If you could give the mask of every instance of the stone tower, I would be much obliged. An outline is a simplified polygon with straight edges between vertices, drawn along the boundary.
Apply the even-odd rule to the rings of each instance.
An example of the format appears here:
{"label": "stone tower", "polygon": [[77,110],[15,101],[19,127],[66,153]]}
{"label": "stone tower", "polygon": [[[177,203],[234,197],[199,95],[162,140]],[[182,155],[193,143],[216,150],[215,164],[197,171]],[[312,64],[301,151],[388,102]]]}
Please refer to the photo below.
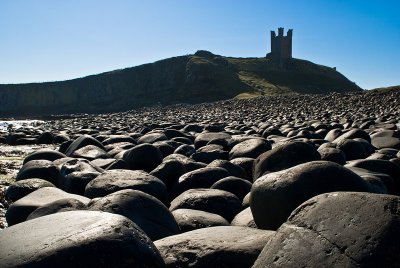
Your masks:
{"label": "stone tower", "polygon": [[280,27],[279,29],[278,27],[278,37],[275,32],[276,31],[271,31],[271,53],[267,53],[267,57],[271,58],[275,61],[281,64],[286,60],[292,58],[292,38],[293,30],[289,29],[286,36],[284,36],[284,28]]}

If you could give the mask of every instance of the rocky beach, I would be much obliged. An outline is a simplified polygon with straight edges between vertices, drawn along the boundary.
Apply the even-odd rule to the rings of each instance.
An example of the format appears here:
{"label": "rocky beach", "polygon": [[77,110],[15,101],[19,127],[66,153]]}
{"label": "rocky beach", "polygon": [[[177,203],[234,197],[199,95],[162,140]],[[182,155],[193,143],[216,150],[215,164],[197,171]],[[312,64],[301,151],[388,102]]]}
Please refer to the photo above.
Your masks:
{"label": "rocky beach", "polygon": [[148,107],[117,113],[52,116],[40,121],[10,126],[3,124],[0,133],[0,187],[2,219],[0,234],[0,267],[334,267],[400,267],[400,196],[400,89],[328,94],[293,94],[229,100],[192,105],[184,104]]}

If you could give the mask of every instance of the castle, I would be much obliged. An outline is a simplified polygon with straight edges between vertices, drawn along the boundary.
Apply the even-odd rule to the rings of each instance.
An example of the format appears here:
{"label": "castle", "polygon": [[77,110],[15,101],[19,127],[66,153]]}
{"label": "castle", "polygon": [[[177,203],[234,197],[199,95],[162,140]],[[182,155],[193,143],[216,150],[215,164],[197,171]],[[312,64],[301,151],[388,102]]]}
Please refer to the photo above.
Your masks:
{"label": "castle", "polygon": [[277,37],[275,31],[271,31],[271,52],[267,54],[267,57],[272,59],[281,65],[288,59],[292,59],[292,38],[293,30],[289,29],[286,36],[284,36],[284,28],[280,27],[279,29],[278,27],[278,35]]}

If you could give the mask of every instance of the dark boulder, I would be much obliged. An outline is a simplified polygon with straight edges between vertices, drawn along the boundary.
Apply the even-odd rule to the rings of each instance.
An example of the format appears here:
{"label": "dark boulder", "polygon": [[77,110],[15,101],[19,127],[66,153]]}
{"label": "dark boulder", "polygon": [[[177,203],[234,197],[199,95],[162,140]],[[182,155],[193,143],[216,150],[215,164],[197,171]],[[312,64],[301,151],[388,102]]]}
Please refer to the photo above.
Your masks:
{"label": "dark boulder", "polygon": [[173,211],[172,212],[172,216],[173,215],[181,231],[182,232],[186,232],[202,228],[210,227],[215,226],[228,226],[229,222],[221,216],[216,214],[203,211],[199,210],[189,209],[178,209]]}
{"label": "dark boulder", "polygon": [[60,169],[58,181],[57,185],[62,189],[70,193],[82,195],[84,194],[86,185],[95,178],[100,175],[103,171],[102,169],[92,165],[89,161],[82,159],[72,159],[62,164]]}
{"label": "dark boulder", "polygon": [[243,141],[236,145],[230,150],[229,155],[230,159],[242,157],[256,158],[261,154],[269,150],[271,150],[271,145],[268,141],[261,139],[250,139]]}
{"label": "dark boulder", "polygon": [[60,199],[37,208],[33,212],[28,215],[27,220],[31,220],[36,218],[41,217],[52,214],[62,212],[77,210],[85,210],[87,207],[87,205],[78,200],[74,198],[66,198],[64,199]]}
{"label": "dark boulder", "polygon": [[204,268],[236,267],[238,268],[251,267],[264,246],[275,232],[244,227],[234,226],[218,226],[200,229],[169,237],[154,242],[160,252],[166,264],[166,267],[193,267]]}
{"label": "dark boulder", "polygon": [[157,198],[164,203],[168,203],[167,192],[165,184],[159,179],[143,171],[122,170],[117,169],[106,171],[93,180],[87,184],[84,194],[88,198],[102,197],[107,195],[118,191],[127,189],[138,190],[144,192],[153,196]]}
{"label": "dark boulder", "polygon": [[92,200],[88,205],[88,210],[99,210],[122,215],[130,219],[136,224],[148,235],[150,239],[155,240],[180,233],[179,232],[179,228],[174,218],[168,208],[156,198],[141,191],[128,189],[116,192],[103,197]]}
{"label": "dark boulder", "polygon": [[86,134],[80,136],[71,143],[66,150],[65,153],[66,156],[72,156],[75,151],[88,145],[93,145],[103,150],[105,150],[104,146],[97,140],[91,136]]}
{"label": "dark boulder", "polygon": [[219,160],[215,160],[209,164],[208,163],[208,167],[220,167],[226,169],[231,176],[234,176],[245,179],[249,179],[249,178],[245,170],[241,167],[231,162],[226,160],[218,159]]}
{"label": "dark boulder", "polygon": [[43,206],[50,203],[60,199],[73,198],[78,200],[86,204],[90,201],[88,198],[82,196],[70,194],[63,191],[57,188],[53,187],[43,187],[33,192],[18,200],[9,207],[6,213],[6,219],[9,226],[25,221],[29,214],[39,207]]}
{"label": "dark boulder", "polygon": [[122,216],[103,212],[89,211],[71,211],[49,215],[31,220],[8,228],[0,232],[0,256],[2,268],[21,267],[144,267],[165,267],[163,260],[152,242],[133,222]]}
{"label": "dark boulder", "polygon": [[396,238],[400,237],[399,218],[399,208],[400,200],[398,196],[365,193],[343,192],[334,192],[317,196],[305,202],[299,206],[266,245],[255,263],[253,268],[270,267],[326,267],[397,267],[400,262],[400,249]]}
{"label": "dark boulder", "polygon": [[163,160],[163,156],[160,150],[156,146],[149,144],[145,143],[136,146],[124,152],[123,156],[123,160],[128,164],[128,168],[132,170],[143,170],[147,172],[150,172],[158,166]]}
{"label": "dark boulder", "polygon": [[16,177],[16,181],[18,181],[26,179],[37,178],[45,180],[55,185],[57,185],[57,180],[59,173],[59,171],[56,165],[54,165],[51,161],[45,160],[31,160],[22,166],[18,173]]}
{"label": "dark boulder", "polygon": [[106,152],[106,151],[94,145],[88,145],[74,151],[72,155],[72,157],[79,158],[83,158],[88,160],[91,161],[95,159],[100,159],[109,158],[109,157]]}
{"label": "dark boulder", "polygon": [[250,207],[247,207],[247,208],[243,210],[235,216],[236,217],[232,220],[231,225],[236,226],[241,226],[254,228],[258,228],[254,220]]}
{"label": "dark boulder", "polygon": [[217,214],[223,217],[229,222],[241,211],[241,203],[239,199],[233,194],[229,192],[221,190],[213,189],[191,189],[184,192],[174,199],[171,203],[170,210],[173,211],[177,209],[184,209],[182,208],[200,210],[212,213]]}
{"label": "dark boulder", "polygon": [[23,164],[25,164],[30,161],[33,160],[45,160],[52,161],[67,157],[62,153],[54,150],[48,149],[43,149],[34,152],[26,156],[23,161]]}
{"label": "dark boulder", "polygon": [[230,176],[226,169],[218,167],[204,167],[206,168],[201,168],[184,174],[178,179],[177,183],[173,186],[171,191],[170,196],[174,198],[182,193],[187,190],[197,188],[208,188],[212,186],[216,182],[221,179]]}
{"label": "dark boulder", "polygon": [[344,165],[346,162],[346,156],[343,152],[342,150],[336,148],[326,147],[324,148],[318,148],[318,152],[319,152],[321,156],[321,160],[334,162],[340,164],[340,165]]}
{"label": "dark boulder", "polygon": [[232,176],[230,176],[219,180],[213,184],[210,188],[213,189],[218,189],[230,192],[234,194],[242,201],[245,196],[250,192],[252,185],[250,182],[241,178],[236,177]]}
{"label": "dark boulder", "polygon": [[295,141],[286,143],[273,148],[273,149],[262,154],[255,159],[253,169],[253,179],[254,181],[263,175],[269,173],[278,171],[292,167],[302,163],[318,160],[320,159],[320,155],[314,145],[312,145],[304,142]]}
{"label": "dark boulder", "polygon": [[307,163],[301,164],[286,170],[268,174],[255,181],[251,189],[250,202],[250,206],[256,223],[259,228],[275,230],[283,223],[294,209],[303,202],[312,197],[323,193],[335,191],[362,191],[366,192],[370,191],[369,184],[360,177],[348,169],[330,161],[315,161]]}
{"label": "dark boulder", "polygon": [[34,179],[27,179],[20,181],[15,182],[8,187],[5,192],[5,198],[10,201],[14,202],[23,197],[31,193],[40,188],[47,187],[54,187],[56,186],[46,180],[40,179],[36,179],[32,178]]}

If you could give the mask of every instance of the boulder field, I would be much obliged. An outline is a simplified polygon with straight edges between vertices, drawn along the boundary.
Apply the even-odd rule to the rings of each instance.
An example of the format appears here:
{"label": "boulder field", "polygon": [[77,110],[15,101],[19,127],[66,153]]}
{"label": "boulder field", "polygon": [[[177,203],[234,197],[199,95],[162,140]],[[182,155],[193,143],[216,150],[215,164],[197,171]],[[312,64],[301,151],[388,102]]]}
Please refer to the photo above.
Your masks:
{"label": "boulder field", "polygon": [[400,91],[320,95],[291,95],[188,105],[146,108],[113,114],[85,115],[54,118],[35,128],[19,128],[0,133],[0,142],[12,146],[29,143],[57,144],[57,149],[41,149],[26,156],[14,182],[3,192],[8,205],[6,215],[8,227],[0,231],[0,267],[283,267],[400,267],[400,136]]}

